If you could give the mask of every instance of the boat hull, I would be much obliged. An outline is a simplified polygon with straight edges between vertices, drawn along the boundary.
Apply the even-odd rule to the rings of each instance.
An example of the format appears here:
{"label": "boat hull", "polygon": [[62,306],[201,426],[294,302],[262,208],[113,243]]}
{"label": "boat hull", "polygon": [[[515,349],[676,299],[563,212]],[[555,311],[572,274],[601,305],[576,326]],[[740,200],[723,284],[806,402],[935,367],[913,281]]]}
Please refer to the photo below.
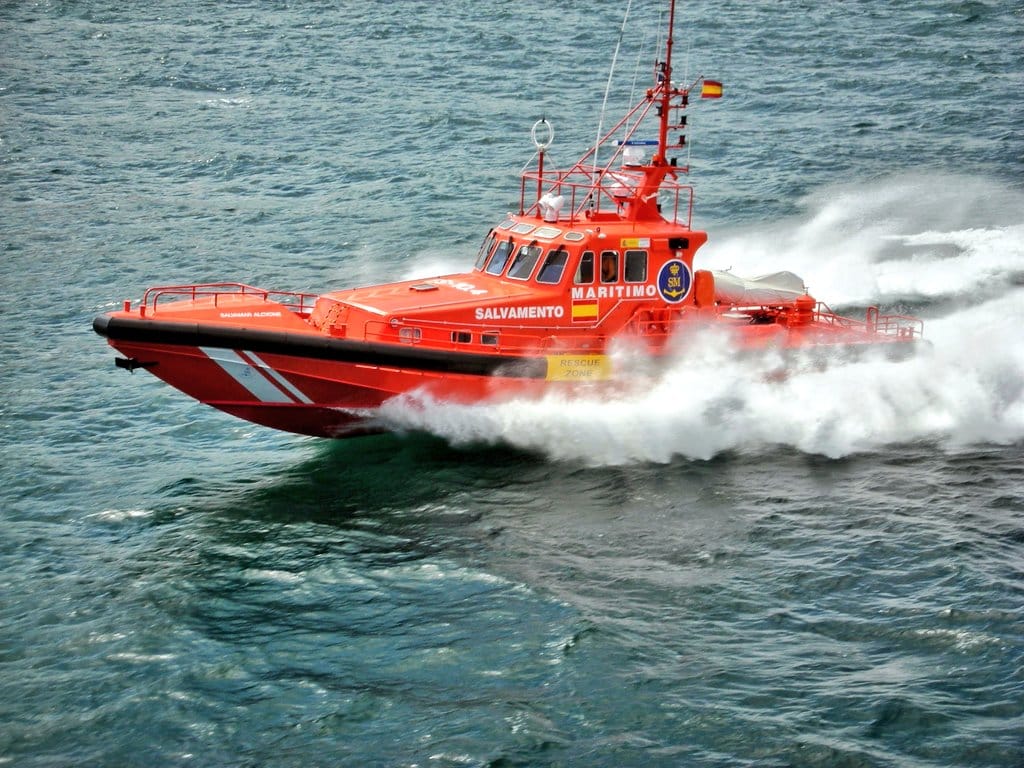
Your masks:
{"label": "boat hull", "polygon": [[338,438],[388,431],[378,412],[384,403],[397,395],[415,392],[452,403],[480,403],[518,396],[538,396],[544,389],[546,370],[545,358],[506,358],[498,356],[463,355],[377,344],[358,343],[302,334],[211,327],[193,323],[164,322],[103,315],[94,322],[95,331],[108,338],[108,343],[124,356],[117,365],[130,370],[143,369],[196,400],[242,419],[273,428],[311,436]]}
{"label": "boat hull", "polygon": [[[382,416],[380,408],[392,398],[413,392],[440,402],[463,404],[497,403],[515,398],[536,398],[556,389],[567,391],[583,383],[617,387],[629,379],[628,371],[608,380],[609,365],[604,354],[536,355],[532,356],[482,355],[404,345],[357,342],[308,333],[146,319],[133,315],[118,313],[98,316],[93,326],[123,357],[117,361],[120,368],[144,370],[199,401],[238,418],[275,429],[317,437],[342,438],[387,431],[393,428]],[[805,327],[796,337],[779,327],[747,326],[735,341],[738,354],[754,354],[772,348],[800,357],[806,364],[808,353],[823,365],[881,349],[891,358],[913,353],[917,343],[841,336],[823,329],[813,338]],[[658,355],[663,363],[673,364],[673,355]],[[566,375],[566,363],[572,364],[571,375]]]}
{"label": "boat hull", "polygon": [[405,393],[416,392],[447,402],[478,403],[516,396],[537,396],[543,388],[543,381],[497,376],[443,375],[436,372],[359,363],[336,362],[276,354],[260,354],[244,349],[225,349],[110,342],[126,358],[121,367],[143,369],[196,400],[237,417],[272,428],[311,436],[341,438],[389,430],[378,411],[387,400]]}

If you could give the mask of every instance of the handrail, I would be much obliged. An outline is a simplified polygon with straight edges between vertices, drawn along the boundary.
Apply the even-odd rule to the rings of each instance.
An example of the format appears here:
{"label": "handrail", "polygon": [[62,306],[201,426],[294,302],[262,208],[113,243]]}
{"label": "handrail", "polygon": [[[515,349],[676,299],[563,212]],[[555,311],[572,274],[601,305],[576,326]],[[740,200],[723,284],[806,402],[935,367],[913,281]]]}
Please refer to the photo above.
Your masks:
{"label": "handrail", "polygon": [[[524,171],[521,175],[520,212],[539,210],[536,202],[527,208],[526,203],[529,182],[535,182],[549,190],[569,191],[568,224],[574,224],[590,212],[616,211],[619,203],[633,200],[632,194],[620,197],[613,190],[624,179],[631,178],[635,172],[628,169],[601,171],[595,174],[593,170],[578,165],[566,170]],[[672,194],[671,206],[672,215],[662,211],[662,216],[670,222],[684,224],[680,219],[680,210],[685,209],[685,227],[691,227],[695,192],[692,185],[681,183],[671,178],[664,178],[660,185],[658,192]],[[589,198],[594,206],[585,210],[581,210],[584,203]]]}
{"label": "handrail", "polygon": [[144,316],[148,311],[157,312],[157,305],[162,301],[174,298],[187,298],[193,301],[202,298],[212,298],[214,306],[218,306],[219,299],[223,296],[250,296],[279,304],[300,315],[305,315],[311,312],[318,298],[316,294],[264,289],[237,282],[220,282],[214,283],[157,286],[148,288],[140,301],[140,313]]}
{"label": "handrail", "polygon": [[910,338],[923,338],[923,320],[909,316],[897,314],[880,314],[878,308],[873,306],[868,308],[865,313],[865,320],[856,320],[839,315],[823,302],[817,302],[814,313],[815,320],[829,324],[836,325],[846,328],[855,328],[880,335]]}

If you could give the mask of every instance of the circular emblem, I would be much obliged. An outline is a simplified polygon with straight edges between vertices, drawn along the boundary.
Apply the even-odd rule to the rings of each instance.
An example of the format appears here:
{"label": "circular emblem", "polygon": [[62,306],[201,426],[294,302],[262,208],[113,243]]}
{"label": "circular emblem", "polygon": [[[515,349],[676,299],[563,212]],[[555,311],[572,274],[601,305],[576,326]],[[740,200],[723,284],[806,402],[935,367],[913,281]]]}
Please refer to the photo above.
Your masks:
{"label": "circular emblem", "polygon": [[674,259],[665,263],[659,271],[657,285],[659,293],[664,300],[669,303],[678,303],[684,300],[689,294],[692,282],[690,269],[684,261]]}

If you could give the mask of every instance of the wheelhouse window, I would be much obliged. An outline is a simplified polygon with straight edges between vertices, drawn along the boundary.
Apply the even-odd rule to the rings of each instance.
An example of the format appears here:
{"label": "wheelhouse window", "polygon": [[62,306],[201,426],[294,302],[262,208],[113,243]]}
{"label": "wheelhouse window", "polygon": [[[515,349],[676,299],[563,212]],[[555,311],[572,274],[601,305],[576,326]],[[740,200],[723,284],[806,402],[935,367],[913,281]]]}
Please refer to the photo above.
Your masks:
{"label": "wheelhouse window", "polygon": [[537,280],[538,283],[552,284],[557,284],[561,279],[568,260],[568,251],[561,249],[549,251],[538,273]]}
{"label": "wheelhouse window", "polygon": [[492,232],[486,237],[481,245],[475,265],[476,270],[481,270],[486,262],[487,258],[493,247],[496,237]]}
{"label": "wheelhouse window", "polygon": [[619,256],[617,251],[603,251],[601,255],[601,283],[614,283],[619,281]]}
{"label": "wheelhouse window", "polygon": [[499,242],[492,257],[485,270],[488,274],[495,275],[500,275],[503,271],[513,247],[513,242],[510,238]]}
{"label": "wheelhouse window", "polygon": [[648,262],[648,255],[646,251],[640,250],[630,250],[625,252],[624,278],[627,283],[637,283],[646,282],[647,278]]}
{"label": "wheelhouse window", "polygon": [[514,279],[525,280],[529,278],[542,252],[541,247],[533,244],[529,245],[521,246],[508,272],[508,277]]}
{"label": "wheelhouse window", "polygon": [[574,284],[589,284],[593,283],[594,277],[594,266],[595,254],[591,251],[586,251],[582,254],[574,279]]}

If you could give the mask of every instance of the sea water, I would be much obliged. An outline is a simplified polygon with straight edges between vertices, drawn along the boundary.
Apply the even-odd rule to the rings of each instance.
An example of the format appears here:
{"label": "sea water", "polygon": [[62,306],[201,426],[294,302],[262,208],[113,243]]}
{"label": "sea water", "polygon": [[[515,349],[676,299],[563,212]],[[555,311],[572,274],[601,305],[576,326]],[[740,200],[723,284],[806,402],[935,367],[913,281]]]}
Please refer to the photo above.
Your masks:
{"label": "sea water", "polygon": [[0,232],[4,332],[0,337],[0,763],[21,766],[229,765],[234,766],[1013,766],[1024,762],[1024,104],[1024,7],[1013,2],[681,3],[675,43],[676,78],[685,85],[704,75],[724,82],[723,99],[692,104],[688,164],[697,195],[694,224],[711,233],[696,266],[746,275],[790,269],[834,309],[860,315],[866,306],[924,317],[928,347],[904,362],[866,357],[823,368],[796,360],[799,376],[769,376],[773,360],[738,360],[723,337],[681,339],[666,373],[611,400],[586,394],[476,409],[403,398],[387,407],[396,434],[336,443],[268,431],[201,406],[145,374],[120,371],[90,319],[157,284],[236,280],[269,288],[314,291],[467,269],[485,232],[518,204],[518,171],[531,160],[530,125],[545,116],[556,129],[548,164],[568,164],[648,86],[663,24],[661,3],[622,3],[399,2],[387,3],[8,2],[0,6]]}

